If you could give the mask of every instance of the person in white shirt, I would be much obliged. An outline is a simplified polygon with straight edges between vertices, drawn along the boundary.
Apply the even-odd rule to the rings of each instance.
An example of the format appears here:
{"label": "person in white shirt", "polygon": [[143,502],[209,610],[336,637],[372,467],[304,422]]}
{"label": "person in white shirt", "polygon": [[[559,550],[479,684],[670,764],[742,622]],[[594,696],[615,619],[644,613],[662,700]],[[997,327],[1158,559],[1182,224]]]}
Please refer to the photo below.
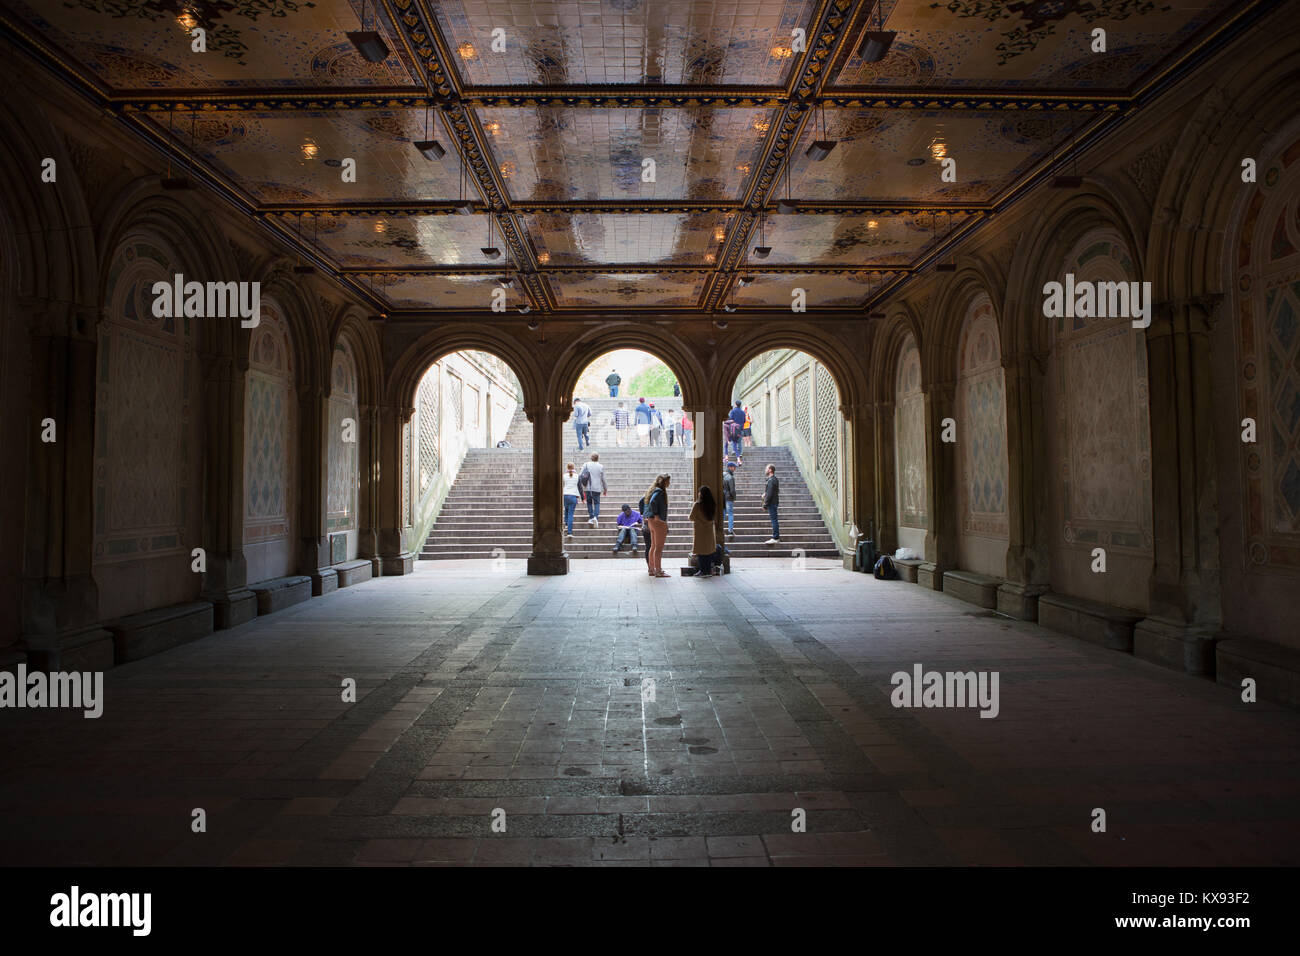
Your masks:
{"label": "person in white shirt", "polygon": [[667,435],[667,443],[671,448],[674,444],[675,437],[679,429],[679,422],[677,413],[675,409],[669,409],[666,418],[665,424]]}
{"label": "person in white shirt", "polygon": [[572,540],[572,535],[574,515],[580,496],[580,491],[578,486],[579,476],[576,472],[574,463],[569,463],[565,466],[567,470],[563,477],[564,520],[566,531],[566,540]]}
{"label": "person in white shirt", "polygon": [[607,491],[604,468],[598,461],[599,453],[592,453],[589,462],[585,465],[583,471],[589,476],[589,482],[586,493],[589,516],[588,524],[592,527],[598,527],[598,519],[600,511],[600,496]]}

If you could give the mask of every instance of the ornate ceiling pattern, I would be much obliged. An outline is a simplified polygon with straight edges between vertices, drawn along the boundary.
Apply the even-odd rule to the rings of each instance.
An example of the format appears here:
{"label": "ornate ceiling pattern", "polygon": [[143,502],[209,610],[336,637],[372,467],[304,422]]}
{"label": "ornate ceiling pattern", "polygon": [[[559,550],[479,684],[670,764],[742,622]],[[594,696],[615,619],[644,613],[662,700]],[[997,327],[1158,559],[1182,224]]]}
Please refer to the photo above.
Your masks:
{"label": "ornate ceiling pattern", "polygon": [[[1080,150],[1271,0],[914,0],[333,0],[0,0],[0,30],[159,146],[159,163],[211,184],[311,262],[387,314],[490,310],[501,276],[518,276],[506,289],[509,307],[549,312],[789,310],[793,289],[803,289],[808,309],[872,313],[911,276],[950,255],[955,244]],[[379,63],[367,61],[345,34],[377,30],[390,52]],[[867,30],[897,31],[885,57],[866,63],[860,50]],[[435,139],[446,154],[430,161],[414,144]],[[807,154],[814,141],[836,144],[821,161]],[[1106,30],[1107,52],[1092,52],[1094,28]],[[194,29],[206,31],[206,53],[191,49]]]}

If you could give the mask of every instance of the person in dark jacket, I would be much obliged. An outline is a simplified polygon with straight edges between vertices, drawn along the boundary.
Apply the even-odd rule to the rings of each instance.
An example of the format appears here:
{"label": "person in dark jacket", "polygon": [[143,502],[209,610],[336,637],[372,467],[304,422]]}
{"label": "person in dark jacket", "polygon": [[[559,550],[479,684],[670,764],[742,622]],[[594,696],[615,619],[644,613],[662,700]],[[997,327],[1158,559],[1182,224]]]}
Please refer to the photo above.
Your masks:
{"label": "person in dark jacket", "polygon": [[671,479],[669,475],[659,475],[646,493],[644,515],[647,534],[648,574],[653,577],[669,577],[662,567],[662,555],[668,530],[668,498],[667,491]]}
{"label": "person in dark jacket", "polygon": [[614,398],[618,397],[618,390],[621,383],[621,379],[616,370],[612,369],[610,374],[605,381],[610,390],[610,397]]}
{"label": "person in dark jacket", "polygon": [[728,461],[726,467],[726,473],[723,478],[722,488],[728,539],[734,541],[734,508],[736,497],[735,462]]}
{"label": "person in dark jacket", "polygon": [[688,518],[693,523],[693,552],[696,557],[697,577],[711,576],[722,560],[723,550],[717,543],[715,529],[716,503],[712,493],[708,486],[702,486]]}
{"label": "person in dark jacket", "polygon": [[780,535],[778,517],[779,495],[779,480],[776,475],[774,464],[768,464],[765,470],[766,479],[762,499],[764,509],[768,511],[772,529],[772,537],[765,543],[769,546],[780,543]]}
{"label": "person in dark jacket", "polygon": [[728,426],[724,425],[724,432],[728,435],[727,442],[723,449],[725,454],[734,451],[739,463],[743,464],[743,457],[742,434],[746,416],[741,401],[737,400],[727,419],[735,425]]}

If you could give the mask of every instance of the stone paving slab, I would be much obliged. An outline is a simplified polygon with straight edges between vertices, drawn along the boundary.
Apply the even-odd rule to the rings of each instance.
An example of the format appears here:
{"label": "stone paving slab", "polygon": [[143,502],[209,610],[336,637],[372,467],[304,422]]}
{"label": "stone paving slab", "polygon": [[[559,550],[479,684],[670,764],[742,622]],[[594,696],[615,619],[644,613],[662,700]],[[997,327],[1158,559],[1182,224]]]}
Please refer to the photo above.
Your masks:
{"label": "stone paving slab", "polygon": [[[412,575],[368,580],[106,673],[103,717],[53,710],[0,710],[0,864],[91,864],[444,866],[1293,865],[1300,861],[1300,714],[1267,704],[1243,704],[1234,689],[1178,673],[927,590],[844,571],[837,562],[811,560],[800,574],[781,561],[741,562],[727,579],[650,579],[628,562],[592,560],[563,577],[529,578],[523,562],[423,562]],[[975,707],[895,707],[894,673],[997,671],[999,714],[986,720]],[[191,833],[192,809],[207,811],[208,833]],[[1107,832],[1091,832],[1092,810],[1107,810]],[[344,679],[356,681],[356,702],[342,700]],[[642,679],[654,679],[653,699],[642,700]]]}

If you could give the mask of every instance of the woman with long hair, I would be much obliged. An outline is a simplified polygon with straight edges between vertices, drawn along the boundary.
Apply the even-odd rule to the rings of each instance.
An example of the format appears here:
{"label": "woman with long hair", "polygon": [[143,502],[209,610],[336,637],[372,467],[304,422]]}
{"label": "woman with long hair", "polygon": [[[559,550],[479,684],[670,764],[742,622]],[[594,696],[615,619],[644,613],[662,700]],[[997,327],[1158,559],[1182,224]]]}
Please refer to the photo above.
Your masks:
{"label": "woman with long hair", "polygon": [[716,501],[709,486],[701,486],[697,498],[692,507],[689,517],[693,525],[693,548],[697,564],[697,576],[702,577],[713,575],[715,565],[720,561],[722,548],[717,544],[715,521],[717,513]]}
{"label": "woman with long hair", "polygon": [[647,545],[648,574],[653,577],[669,577],[662,567],[662,555],[668,529],[668,499],[667,490],[671,480],[670,476],[661,474],[655,480],[646,494],[644,515],[648,535],[650,539]]}

